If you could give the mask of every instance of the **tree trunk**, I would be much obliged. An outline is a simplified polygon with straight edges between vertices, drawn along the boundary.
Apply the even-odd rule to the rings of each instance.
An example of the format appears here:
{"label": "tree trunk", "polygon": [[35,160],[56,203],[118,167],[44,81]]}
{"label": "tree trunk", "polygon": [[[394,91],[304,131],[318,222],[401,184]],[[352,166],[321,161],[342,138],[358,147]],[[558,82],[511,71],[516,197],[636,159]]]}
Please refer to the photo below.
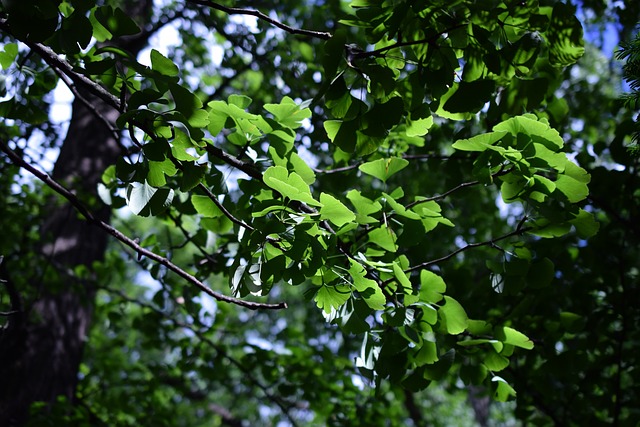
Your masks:
{"label": "tree trunk", "polygon": [[[92,263],[103,260],[108,236],[101,230],[85,222],[69,204],[61,205],[53,200],[46,208],[50,212],[47,222],[42,227],[43,240],[42,252],[49,263],[48,270],[56,273],[33,279],[30,284],[36,291],[14,290],[23,294],[38,295],[37,300],[24,307],[22,312],[11,318],[0,337],[0,426],[19,426],[26,423],[31,405],[35,402],[53,403],[61,396],[73,403],[84,343],[89,330],[96,289],[90,278],[77,278],[74,273],[75,266],[87,266],[90,275]],[[82,101],[75,99],[72,106],[73,111],[68,131],[52,174],[53,178],[74,191],[83,198],[97,199],[97,186],[106,167],[115,162],[121,150],[114,136],[105,123],[88,109]],[[124,2],[125,13],[144,22],[150,15],[152,1]],[[88,99],[106,121],[114,124],[118,112],[87,95]],[[118,44],[127,48],[135,55],[146,42],[146,35],[144,40],[121,40]],[[97,218],[109,222],[110,209],[97,201],[92,211]],[[2,266],[3,274],[17,274],[8,266]]]}

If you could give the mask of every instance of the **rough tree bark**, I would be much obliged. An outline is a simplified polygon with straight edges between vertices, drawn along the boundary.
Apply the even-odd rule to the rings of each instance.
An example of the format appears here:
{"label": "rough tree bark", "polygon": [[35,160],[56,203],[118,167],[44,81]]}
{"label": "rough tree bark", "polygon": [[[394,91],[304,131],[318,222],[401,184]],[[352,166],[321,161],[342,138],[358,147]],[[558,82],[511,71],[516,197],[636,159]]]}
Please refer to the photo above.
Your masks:
{"label": "rough tree bark", "polygon": [[[93,263],[103,259],[108,237],[103,231],[86,223],[68,203],[61,207],[53,200],[46,208],[50,211],[49,218],[42,228],[43,239],[42,252],[51,264],[48,268],[55,269],[60,280],[56,283],[32,281],[32,286],[38,286],[39,298],[31,304],[25,304],[21,313],[13,317],[3,332],[0,371],[0,426],[18,426],[26,423],[30,406],[35,402],[54,403],[59,396],[63,396],[73,403],[85,338],[90,325],[96,289],[90,281],[75,279],[71,273],[76,266],[83,265],[90,268]],[[103,170],[115,161],[121,150],[113,134],[102,119],[114,124],[118,112],[98,101],[87,97],[103,118],[99,118],[78,99],[73,101],[71,121],[52,174],[55,179],[79,193],[95,198]],[[120,5],[127,14],[142,24],[149,22],[152,0],[137,1],[129,0]],[[114,42],[136,54],[146,43],[148,36],[146,32],[142,37]],[[108,222],[111,210],[104,206],[93,209],[95,217]],[[3,266],[4,270],[11,273],[10,266]]]}

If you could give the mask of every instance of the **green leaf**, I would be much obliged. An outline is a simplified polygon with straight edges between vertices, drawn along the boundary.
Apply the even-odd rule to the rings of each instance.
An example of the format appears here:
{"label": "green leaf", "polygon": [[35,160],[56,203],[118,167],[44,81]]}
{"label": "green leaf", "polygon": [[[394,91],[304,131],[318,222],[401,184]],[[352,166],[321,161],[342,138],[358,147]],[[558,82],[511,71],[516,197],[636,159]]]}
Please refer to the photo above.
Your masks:
{"label": "green leaf", "polygon": [[[419,214],[426,232],[432,231],[434,229],[440,224],[452,227],[455,225],[448,219],[443,217],[441,213],[441,208],[436,201],[429,201],[427,202],[423,202],[413,207],[412,210]],[[416,197],[416,202],[424,199],[421,197]]]}
{"label": "green leaf", "polygon": [[432,126],[434,122],[432,116],[425,118],[413,119],[407,118],[406,127],[406,133],[408,137],[423,136],[427,134],[429,130]]}
{"label": "green leaf", "polygon": [[225,215],[220,209],[211,199],[211,198],[205,195],[191,195],[191,201],[194,207],[199,214],[206,218],[214,218],[219,217]]}
{"label": "green leaf", "polygon": [[147,177],[147,181],[149,185],[156,187],[161,187],[166,185],[166,180],[165,176],[173,176],[177,173],[177,169],[173,163],[170,159],[166,159],[160,162],[154,161],[148,161],[149,171]]}
{"label": "green leaf", "polygon": [[560,322],[563,328],[564,328],[570,333],[574,334],[579,332],[583,330],[587,323],[587,319],[586,318],[575,313],[565,311],[560,313]]}
{"label": "green leaf", "polygon": [[150,53],[151,64],[153,70],[163,75],[170,77],[175,77],[179,75],[179,68],[169,59],[164,56],[158,51],[156,49],[152,49]]}
{"label": "green leaf", "polygon": [[557,130],[550,127],[548,122],[540,121],[532,114],[513,117],[500,123],[493,127],[493,130],[497,132],[500,131],[508,132],[515,136],[521,133],[532,137],[533,141],[540,143],[552,150],[556,151],[562,148],[564,143]]}
{"label": "green leaf", "polygon": [[585,239],[594,236],[598,232],[600,225],[595,219],[594,215],[580,208],[578,215],[573,219],[569,221],[575,228],[578,236]]}
{"label": "green leaf", "polygon": [[119,8],[113,8],[110,6],[102,6],[95,10],[95,17],[100,24],[114,37],[118,37],[139,34],[140,29],[134,21]]}
{"label": "green leaf", "polygon": [[497,142],[504,138],[504,136],[509,133],[505,131],[500,131],[496,132],[491,132],[475,136],[471,138],[459,140],[452,145],[456,150],[481,152],[487,150]]}
{"label": "green leaf", "polygon": [[385,137],[389,134],[389,130],[396,125],[401,119],[404,108],[404,104],[401,98],[397,96],[394,96],[387,101],[382,103],[377,103],[365,114],[363,119],[366,124],[366,128],[363,129],[363,133],[372,137]]}
{"label": "green leaf", "polygon": [[555,270],[553,262],[547,258],[544,258],[532,264],[528,271],[526,278],[527,284],[535,288],[541,288],[549,285],[553,281]]}
{"label": "green leaf", "polygon": [[425,302],[435,304],[442,300],[444,292],[446,291],[446,285],[442,277],[428,270],[422,270],[420,273],[420,281],[421,285],[419,295],[419,300]]}
{"label": "green leaf", "polygon": [[397,249],[396,241],[396,237],[392,230],[385,225],[382,226],[371,231],[368,235],[370,243],[373,243],[390,252],[395,252]]}
{"label": "green leaf", "polygon": [[324,68],[327,83],[330,84],[336,74],[339,65],[343,60],[347,33],[344,28],[339,28],[332,37],[325,42],[324,49],[324,54],[322,60],[322,64]]}
{"label": "green leaf", "polygon": [[265,104],[264,108],[274,115],[275,120],[281,125],[293,129],[299,127],[304,119],[311,117],[311,111],[307,108],[301,108],[300,105],[296,104],[294,100],[287,96],[285,96],[282,100],[280,104]]}
{"label": "green leaf", "polygon": [[370,315],[371,311],[370,307],[362,300],[353,298],[350,298],[347,302],[340,307],[336,313],[336,317],[335,322],[339,324],[340,328],[345,332],[351,334],[363,334],[371,329],[370,325],[366,322],[366,318]]}
{"label": "green leaf", "polygon": [[316,176],[314,172],[300,156],[296,152],[292,152],[288,162],[290,162],[294,172],[301,176],[304,181],[309,185],[313,184],[316,180]]}
{"label": "green leaf", "polygon": [[203,179],[208,169],[206,165],[199,165],[192,162],[184,162],[182,170],[182,177],[179,182],[180,182],[180,191],[185,192],[189,191],[198,185]]}
{"label": "green leaf", "polygon": [[60,42],[66,52],[75,54],[80,52],[80,49],[85,49],[89,44],[91,40],[93,31],[93,27],[90,20],[85,15],[84,11],[76,10],[67,18],[63,19],[61,28],[58,34],[59,36]]}
{"label": "green leaf", "polygon": [[355,120],[351,121],[330,120],[326,120],[323,125],[328,136],[331,141],[342,150],[347,153],[352,153],[355,151],[358,138],[357,132],[359,127]]}
{"label": "green leaf", "polygon": [[411,294],[412,290],[413,290],[412,285],[408,277],[401,267],[397,262],[393,262],[392,265],[394,275],[400,285],[401,288],[404,294]]}
{"label": "green leaf", "polygon": [[359,170],[384,182],[390,177],[405,168],[409,163],[409,161],[405,159],[394,157],[384,159],[384,158],[373,161],[364,163],[359,166]]}
{"label": "green leaf", "polygon": [[356,209],[356,221],[360,224],[369,224],[378,222],[378,220],[368,215],[370,215],[379,212],[382,208],[381,204],[368,198],[363,196],[358,190],[353,189],[347,193],[347,197]]}
{"label": "green leaf", "polygon": [[457,90],[447,99],[442,108],[448,112],[453,113],[457,113],[478,112],[491,98],[495,89],[495,81],[490,79],[481,79],[469,82],[463,81],[458,83]]}
{"label": "green leaf", "polygon": [[243,110],[245,110],[252,103],[252,99],[249,97],[245,95],[237,94],[231,94],[228,98],[228,104],[230,105],[234,105]]}
{"label": "green leaf", "polygon": [[557,67],[564,67],[575,63],[584,53],[584,39],[581,25],[574,13],[572,6],[562,3],[557,3],[553,8],[551,19],[548,30],[545,35],[549,44],[549,59],[551,64]]}
{"label": "green leaf", "polygon": [[485,356],[483,360],[483,363],[490,371],[495,372],[501,371],[509,366],[509,359],[499,354],[492,349],[485,353]]}
{"label": "green leaf", "polygon": [[209,113],[202,109],[203,105],[200,99],[194,94],[187,89],[177,84],[170,84],[170,90],[175,102],[177,111],[186,118],[187,122],[186,124],[196,128],[203,128],[209,126]]}
{"label": "green leaf", "polygon": [[13,43],[8,43],[3,46],[3,49],[0,53],[0,64],[3,70],[8,69],[12,65],[16,58],[18,53],[18,48],[17,44]]}
{"label": "green leaf", "polygon": [[317,202],[311,195],[309,187],[299,175],[294,172],[289,173],[286,168],[279,166],[271,166],[263,173],[263,179],[266,185],[277,191],[284,196],[292,200],[296,200],[314,206],[321,206],[321,203]]}
{"label": "green leaf", "polygon": [[438,356],[437,347],[436,343],[429,341],[425,340],[420,347],[418,347],[414,353],[413,358],[415,361],[417,366],[422,366],[426,364],[432,364],[438,361]]}
{"label": "green leaf", "polygon": [[104,42],[111,39],[113,37],[109,30],[103,25],[100,22],[96,16],[96,12],[100,9],[92,9],[89,16],[89,20],[92,26],[93,30],[93,37],[99,42]]}
{"label": "green leaf", "polygon": [[352,211],[347,208],[344,204],[334,197],[324,192],[320,196],[320,203],[322,206],[320,209],[320,220],[327,220],[340,227],[355,220],[356,216]]}
{"label": "green leaf", "polygon": [[445,303],[439,309],[438,313],[445,329],[449,334],[456,335],[462,333],[467,327],[468,317],[463,307],[454,299],[448,296],[444,296]]}
{"label": "green leaf", "polygon": [[365,278],[366,272],[363,266],[353,259],[350,259],[350,265],[349,272],[353,280],[353,285],[369,307],[374,310],[383,310],[386,303],[386,299],[379,285],[373,280]]}
{"label": "green leaf", "polygon": [[496,388],[494,394],[494,398],[498,401],[505,402],[511,398],[516,396],[516,391],[502,378],[498,376],[494,376],[491,380],[492,382],[496,383]]}
{"label": "green leaf", "polygon": [[487,335],[491,334],[493,329],[490,323],[483,320],[468,319],[468,325],[467,330],[470,334],[475,335]]}
{"label": "green leaf", "polygon": [[449,349],[445,354],[441,355],[436,363],[429,365],[425,367],[425,378],[433,380],[438,381],[442,380],[452,367],[455,360],[455,353],[456,353],[454,349]]}
{"label": "green leaf", "polygon": [[193,161],[198,159],[187,150],[194,152],[197,146],[194,142],[186,133],[179,129],[174,129],[175,134],[175,138],[171,142],[171,153],[177,160],[182,161]]}
{"label": "green leaf", "polygon": [[174,190],[165,188],[157,188],[150,186],[147,182],[143,183],[134,182],[127,187],[126,200],[127,204],[133,213],[140,216],[155,216],[162,212],[171,205],[174,195]]}
{"label": "green leaf", "polygon": [[556,184],[557,190],[563,193],[571,203],[576,203],[585,199],[589,192],[587,184],[590,182],[590,176],[587,171],[576,165],[573,162],[567,161],[564,172],[557,177]]}
{"label": "green leaf", "polygon": [[524,334],[514,329],[504,326],[506,327],[497,327],[494,332],[496,338],[504,343],[530,350],[534,348],[534,343]]}
{"label": "green leaf", "polygon": [[336,310],[344,304],[351,296],[351,292],[348,286],[344,285],[337,285],[333,286],[323,285],[319,287],[315,296],[315,300],[318,307],[323,310],[326,314],[330,314],[332,310]]}
{"label": "green leaf", "polygon": [[533,229],[526,231],[529,233],[540,237],[547,238],[559,237],[565,235],[570,232],[572,226],[568,223],[553,223],[546,219],[542,218],[542,219],[532,222]]}
{"label": "green leaf", "polygon": [[466,385],[473,384],[481,384],[486,377],[488,373],[488,369],[483,365],[464,364],[460,369],[460,378]]}
{"label": "green leaf", "polygon": [[407,218],[415,220],[419,220],[422,218],[415,212],[410,210],[406,210],[404,206],[393,199],[393,197],[383,192],[383,197],[386,202],[393,210],[397,215]]}
{"label": "green leaf", "polygon": [[444,108],[450,98],[457,92],[459,84],[458,82],[454,82],[448,89],[440,98],[440,99],[432,103],[431,108],[433,111],[435,107],[434,114],[446,119],[455,120],[468,120],[473,117],[473,113],[469,112],[450,112]]}

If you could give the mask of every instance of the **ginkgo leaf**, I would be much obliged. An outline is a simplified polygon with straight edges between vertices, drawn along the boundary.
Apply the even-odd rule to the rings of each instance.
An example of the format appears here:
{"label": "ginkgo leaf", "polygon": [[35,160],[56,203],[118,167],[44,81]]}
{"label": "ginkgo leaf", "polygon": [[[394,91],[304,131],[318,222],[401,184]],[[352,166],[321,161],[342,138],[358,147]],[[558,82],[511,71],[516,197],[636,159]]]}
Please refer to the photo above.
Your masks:
{"label": "ginkgo leaf", "polygon": [[406,167],[409,163],[409,161],[405,159],[394,157],[390,158],[382,159],[364,163],[359,166],[359,170],[384,182],[390,177]]}
{"label": "ginkgo leaf", "polygon": [[351,296],[351,291],[348,286],[344,285],[328,286],[330,285],[323,285],[319,287],[315,296],[315,300],[318,307],[328,314],[342,306]]}
{"label": "ginkgo leaf", "polygon": [[512,328],[504,326],[505,327],[499,327],[494,330],[495,337],[504,343],[523,348],[531,350],[534,346],[534,343],[524,334]]}
{"label": "ginkgo leaf", "polygon": [[356,217],[354,213],[345,206],[344,204],[334,197],[324,192],[320,196],[320,203],[322,206],[320,209],[320,218],[323,220],[327,220],[340,227],[350,222],[354,221]]}
{"label": "ginkgo leaf", "polygon": [[349,272],[353,280],[353,285],[369,307],[374,310],[383,310],[386,303],[386,299],[379,285],[373,280],[365,277],[366,272],[363,266],[353,259],[350,259],[351,266]]}
{"label": "ginkgo leaf", "polygon": [[266,185],[277,191],[285,197],[311,205],[316,206],[322,205],[312,197],[309,187],[305,182],[297,173],[293,172],[289,173],[285,167],[279,166],[271,166],[263,173],[263,179]]}
{"label": "ginkgo leaf", "polygon": [[205,195],[191,195],[191,201],[194,207],[198,213],[204,217],[209,218],[214,218],[219,217],[224,214],[211,198]]}
{"label": "ginkgo leaf", "polygon": [[454,299],[448,296],[444,296],[445,303],[439,309],[439,314],[447,333],[454,335],[462,333],[467,327],[468,318],[464,309],[460,303]]}
{"label": "ginkgo leaf", "polygon": [[178,68],[171,60],[167,58],[158,51],[156,49],[152,49],[150,53],[151,66],[153,70],[159,73],[167,76],[172,77],[178,76],[179,72]]}
{"label": "ginkgo leaf", "polygon": [[155,188],[146,182],[142,183],[133,182],[128,186],[126,194],[126,203],[134,214],[142,216],[157,215],[165,210],[172,203],[174,195],[173,189],[161,188]]}

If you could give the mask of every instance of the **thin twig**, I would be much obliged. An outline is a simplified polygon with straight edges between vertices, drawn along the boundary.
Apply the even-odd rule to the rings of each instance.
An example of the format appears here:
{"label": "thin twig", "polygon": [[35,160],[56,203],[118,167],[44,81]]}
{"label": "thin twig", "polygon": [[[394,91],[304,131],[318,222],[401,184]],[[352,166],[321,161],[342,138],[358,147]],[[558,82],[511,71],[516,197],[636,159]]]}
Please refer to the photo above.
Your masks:
{"label": "thin twig", "polygon": [[469,24],[465,22],[446,29],[430,37],[418,40],[408,41],[402,42],[400,41],[392,45],[386,46],[376,50],[370,51],[365,51],[361,52],[356,55],[359,58],[378,56],[387,51],[397,48],[406,47],[414,45],[425,44],[430,44],[436,41],[440,36],[458,28],[465,26]]}
{"label": "thin twig", "polygon": [[[428,153],[430,154],[403,154],[400,158],[407,160],[427,160],[431,159],[450,160],[472,160],[472,157],[465,157],[448,155],[438,154]],[[353,164],[333,169],[324,169],[312,168],[313,172],[319,174],[331,174],[345,172],[350,171],[357,168],[366,161],[362,160]]]}
{"label": "thin twig", "polygon": [[212,156],[221,160],[227,164],[245,173],[250,177],[255,179],[262,183],[263,179],[262,174],[252,163],[242,161],[230,154],[215,146],[207,144],[205,148],[208,154],[212,155]]}
{"label": "thin twig", "polygon": [[[516,229],[506,234],[496,238],[481,242],[468,244],[440,258],[419,264],[404,270],[405,273],[408,273],[426,268],[432,265],[440,263],[450,259],[460,253],[467,250],[483,246],[497,246],[496,243],[502,240],[518,235],[520,235],[532,228],[530,227],[524,227],[524,224],[529,217],[524,216],[517,225]],[[385,283],[386,284],[396,279],[388,279]]]}
{"label": "thin twig", "polygon": [[203,6],[207,6],[231,15],[243,15],[254,16],[291,34],[298,35],[303,35],[308,37],[317,38],[324,40],[328,40],[332,37],[332,33],[294,28],[272,18],[257,10],[228,7],[219,4],[209,0],[186,0],[190,3],[197,4]]}
{"label": "thin twig", "polygon": [[405,208],[407,210],[417,205],[433,201],[442,199],[455,192],[463,188],[474,186],[480,183],[479,181],[472,181],[466,182],[460,184],[441,194],[427,198],[417,200],[413,202],[406,205]]}
{"label": "thin twig", "polygon": [[119,144],[121,148],[125,148],[120,143],[120,135],[118,129],[113,126],[104,115],[101,114],[97,109],[94,104],[90,103],[84,96],[82,96],[76,86],[66,74],[62,73],[59,69],[52,67],[53,70],[70,90],[79,101],[98,119],[105,124],[109,132],[112,136]]}
{"label": "thin twig", "polygon": [[323,170],[323,169],[312,168],[313,172],[319,174],[332,174],[350,171],[357,168],[362,164],[365,162],[363,161],[354,164],[338,168],[332,169],[327,169]]}
{"label": "thin twig", "polygon": [[204,191],[208,198],[213,201],[216,206],[222,211],[225,216],[234,223],[250,231],[254,231],[255,228],[241,220],[237,218],[223,206],[221,202],[217,198],[203,183],[199,183],[198,188]]}
{"label": "thin twig", "polygon": [[230,303],[254,310],[259,309],[282,309],[287,308],[287,304],[283,302],[275,304],[251,302],[232,297],[227,296],[213,290],[195,277],[176,265],[166,258],[146,249],[114,227],[95,217],[80,201],[73,193],[46,174],[40,171],[25,161],[8,147],[4,142],[0,142],[0,150],[4,152],[12,161],[16,165],[24,168],[70,202],[75,209],[91,223],[102,229],[142,256],[144,256],[164,266],[197,287],[202,291],[219,301]]}
{"label": "thin twig", "polygon": [[[480,181],[468,181],[460,184],[441,194],[427,198],[417,200],[413,202],[406,205],[405,208],[407,210],[417,205],[425,203],[432,201],[444,199],[444,198],[461,189],[468,187],[474,186],[480,184]],[[506,174],[512,171],[512,169],[504,169],[504,165],[499,171],[491,175],[492,179]]]}
{"label": "thin twig", "polygon": [[0,316],[11,316],[11,315],[20,313],[19,311],[13,310],[14,311],[3,312],[5,311],[0,311]]}

